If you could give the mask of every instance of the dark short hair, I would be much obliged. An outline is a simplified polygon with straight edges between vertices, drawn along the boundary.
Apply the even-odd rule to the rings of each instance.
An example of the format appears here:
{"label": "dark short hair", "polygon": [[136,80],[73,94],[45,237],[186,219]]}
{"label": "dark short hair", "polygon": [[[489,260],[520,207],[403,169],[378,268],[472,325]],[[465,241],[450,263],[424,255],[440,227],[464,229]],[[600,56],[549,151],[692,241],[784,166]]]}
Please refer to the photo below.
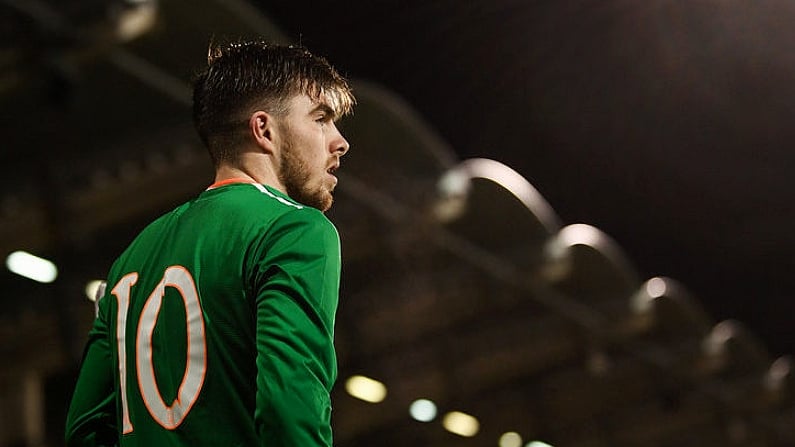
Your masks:
{"label": "dark short hair", "polygon": [[356,100],[347,82],[324,58],[313,55],[307,49],[300,46],[272,44],[259,40],[228,43],[220,45],[210,44],[207,67],[195,77],[193,96],[193,119],[199,135],[209,151],[213,162],[216,166],[223,162],[236,162],[238,154],[237,150],[247,127],[248,118],[256,109],[275,114],[284,114],[289,99],[298,94],[306,94],[315,100],[326,99],[337,118],[349,114]]}

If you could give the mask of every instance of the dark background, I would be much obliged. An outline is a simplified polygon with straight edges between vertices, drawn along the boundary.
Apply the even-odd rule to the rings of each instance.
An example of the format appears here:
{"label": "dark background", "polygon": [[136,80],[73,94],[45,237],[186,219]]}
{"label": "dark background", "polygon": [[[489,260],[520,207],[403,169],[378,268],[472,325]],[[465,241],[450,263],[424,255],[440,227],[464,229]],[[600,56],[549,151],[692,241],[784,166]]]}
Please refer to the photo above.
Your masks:
{"label": "dark background", "polygon": [[740,319],[776,355],[795,353],[794,305],[791,300],[795,212],[792,199],[795,192],[792,113],[795,102],[795,4],[783,1],[582,1],[520,1],[468,2],[437,0],[425,2],[260,2],[262,8],[290,37],[331,60],[347,76],[375,81],[403,96],[462,158],[485,157],[500,161],[519,171],[541,192],[566,223],[587,223],[598,227],[617,241],[642,277],[669,276],[683,282],[714,319]]}

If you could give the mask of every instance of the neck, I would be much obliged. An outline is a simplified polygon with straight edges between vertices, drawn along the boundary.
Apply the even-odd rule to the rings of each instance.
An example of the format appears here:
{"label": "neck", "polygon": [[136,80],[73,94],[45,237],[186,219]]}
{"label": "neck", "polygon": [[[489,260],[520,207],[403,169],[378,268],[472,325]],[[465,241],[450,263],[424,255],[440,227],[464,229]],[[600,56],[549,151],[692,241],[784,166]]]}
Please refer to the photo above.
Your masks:
{"label": "neck", "polygon": [[273,187],[280,191],[285,192],[285,189],[278,177],[271,166],[259,164],[254,167],[249,166],[245,163],[241,163],[240,166],[232,166],[228,164],[223,164],[216,168],[215,179],[215,183],[227,181],[234,179],[245,181],[249,181]]}

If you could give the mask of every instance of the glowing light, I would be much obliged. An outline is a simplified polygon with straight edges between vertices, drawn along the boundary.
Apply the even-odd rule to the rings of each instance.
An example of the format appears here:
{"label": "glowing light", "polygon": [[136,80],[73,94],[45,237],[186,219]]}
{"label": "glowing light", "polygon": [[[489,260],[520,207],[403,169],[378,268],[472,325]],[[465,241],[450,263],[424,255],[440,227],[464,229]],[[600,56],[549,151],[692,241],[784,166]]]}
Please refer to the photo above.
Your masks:
{"label": "glowing light", "polygon": [[557,237],[560,242],[565,246],[583,245],[597,248],[603,246],[608,243],[606,237],[601,231],[594,227],[586,224],[571,224],[560,230]]}
{"label": "glowing light", "polygon": [[479,432],[479,422],[475,417],[458,411],[454,411],[446,414],[443,420],[443,425],[445,429],[452,433],[465,437],[473,437]]}
{"label": "glowing light", "polygon": [[387,388],[383,383],[371,378],[359,375],[356,375],[349,378],[346,382],[345,387],[347,392],[354,397],[368,402],[375,403],[381,402],[385,399],[387,392]]}
{"label": "glowing light", "polygon": [[499,442],[499,447],[522,447],[522,441],[521,437],[518,433],[514,432],[506,432],[500,437]]}
{"label": "glowing light", "polygon": [[437,187],[445,196],[462,196],[467,194],[470,187],[470,180],[468,176],[460,170],[450,170],[443,175],[443,176],[439,181]]}
{"label": "glowing light", "polygon": [[157,17],[157,2],[153,0],[128,0],[123,8],[119,10],[117,26],[117,35],[124,41],[130,41],[142,35],[154,27]]}
{"label": "glowing light", "polygon": [[788,357],[781,357],[774,361],[769,370],[769,374],[770,378],[776,381],[780,381],[784,380],[789,376],[793,375],[793,360]]}
{"label": "glowing light", "polygon": [[781,391],[785,387],[788,380],[787,379],[793,377],[794,366],[792,357],[786,356],[788,357],[781,357],[774,361],[768,370],[764,380],[765,386],[770,390],[777,392]]}
{"label": "glowing light", "polygon": [[23,251],[15,251],[8,256],[6,260],[6,266],[12,272],[24,277],[43,283],[52,283],[57,277],[58,273],[56,265],[50,261]]}
{"label": "glowing light", "polygon": [[433,421],[437,414],[437,408],[433,401],[426,399],[419,399],[410,404],[409,412],[412,418],[418,421],[425,422]]}
{"label": "glowing light", "polygon": [[525,446],[528,447],[552,447],[551,445],[541,441],[532,441]]}
{"label": "glowing light", "polygon": [[667,286],[664,280],[660,278],[656,277],[647,281],[646,286],[646,291],[648,295],[652,298],[657,298],[661,297],[665,295],[667,290]]}
{"label": "glowing light", "polygon": [[[98,293],[104,294],[104,289],[105,281],[99,280],[90,280],[86,285],[85,289],[85,293],[87,297],[90,301],[95,302],[100,297]],[[101,287],[102,289],[100,293]]]}
{"label": "glowing light", "polygon": [[440,194],[440,200],[435,204],[434,211],[437,218],[444,222],[449,222],[454,220],[461,216],[466,208],[466,199],[470,186],[470,179],[461,169],[448,171],[439,181],[437,187]]}

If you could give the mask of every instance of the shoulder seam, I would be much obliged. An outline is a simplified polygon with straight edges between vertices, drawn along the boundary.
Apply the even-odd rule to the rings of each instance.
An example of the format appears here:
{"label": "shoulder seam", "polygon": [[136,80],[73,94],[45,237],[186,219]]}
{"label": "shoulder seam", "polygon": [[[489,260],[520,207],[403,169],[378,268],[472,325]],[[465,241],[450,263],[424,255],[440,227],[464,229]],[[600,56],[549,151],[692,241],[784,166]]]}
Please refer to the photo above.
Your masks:
{"label": "shoulder seam", "polygon": [[252,183],[259,191],[280,202],[286,205],[293,207],[297,209],[303,209],[304,206],[291,202],[270,192],[269,190],[262,185],[257,183]]}

